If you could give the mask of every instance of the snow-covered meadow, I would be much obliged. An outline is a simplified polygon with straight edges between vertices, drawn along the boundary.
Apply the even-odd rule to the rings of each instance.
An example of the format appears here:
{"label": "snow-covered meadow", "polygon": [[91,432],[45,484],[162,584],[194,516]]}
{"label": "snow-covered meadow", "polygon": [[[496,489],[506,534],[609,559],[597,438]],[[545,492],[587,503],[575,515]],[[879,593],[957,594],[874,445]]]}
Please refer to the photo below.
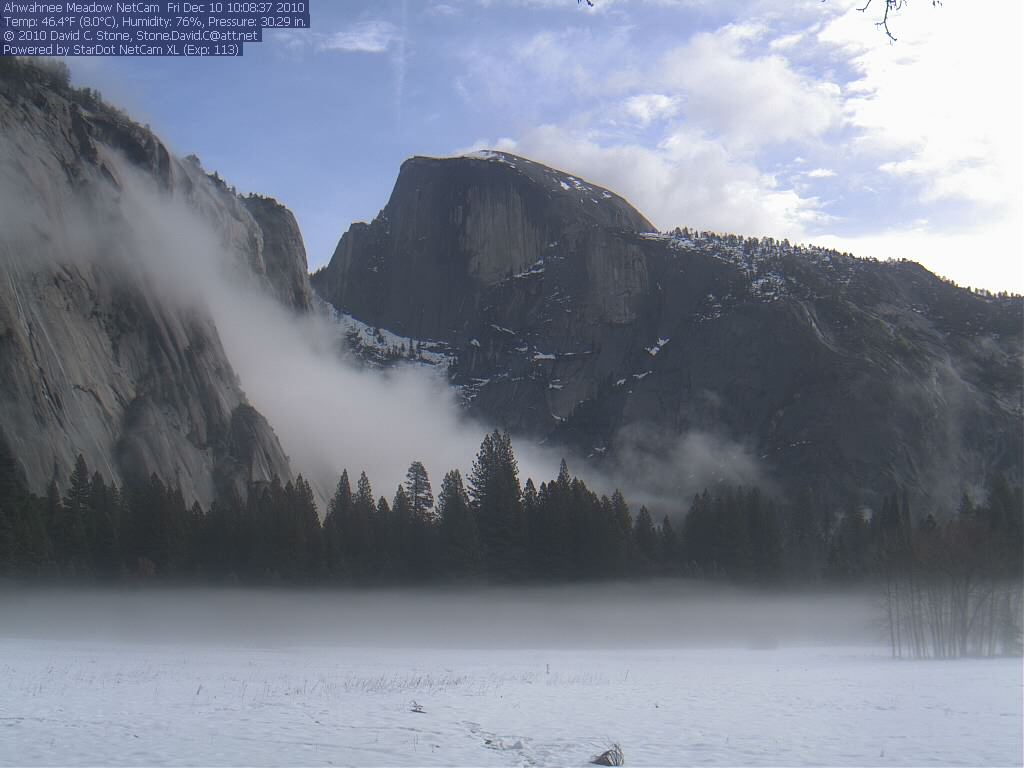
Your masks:
{"label": "snow-covered meadow", "polygon": [[126,594],[6,593],[0,597],[0,764],[26,765],[581,765],[617,741],[630,765],[1020,765],[1022,737],[1021,661],[895,662],[874,639],[872,599],[852,596],[776,596],[641,585],[620,587],[440,593],[137,592]]}

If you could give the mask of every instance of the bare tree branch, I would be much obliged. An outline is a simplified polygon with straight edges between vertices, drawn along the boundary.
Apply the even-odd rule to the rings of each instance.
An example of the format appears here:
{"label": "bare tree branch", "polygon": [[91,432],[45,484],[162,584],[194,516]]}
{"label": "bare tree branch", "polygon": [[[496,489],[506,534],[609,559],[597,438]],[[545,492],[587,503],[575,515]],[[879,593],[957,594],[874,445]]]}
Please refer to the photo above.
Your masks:
{"label": "bare tree branch", "polygon": [[[890,12],[897,12],[901,10],[909,4],[909,0],[882,0],[884,3],[884,11],[881,20],[875,22],[876,27],[880,27],[884,31],[890,42],[896,42],[897,38],[891,32],[888,22]],[[874,0],[865,0],[862,7],[857,8],[858,11],[865,12],[870,8]],[[577,0],[578,4],[586,3],[590,7],[594,7],[595,4],[593,0]],[[930,0],[933,7],[938,7],[942,5],[942,0]]]}
{"label": "bare tree branch", "polygon": [[[909,4],[909,0],[883,0],[884,4],[884,12],[881,20],[877,21],[874,25],[883,29],[890,42],[896,42],[897,38],[892,33],[889,27],[888,21],[890,12],[898,12]],[[865,0],[865,4],[856,10],[866,12],[872,4],[874,0]],[[932,7],[937,7],[942,5],[942,0],[931,0]]]}
{"label": "bare tree branch", "polygon": [[[888,25],[888,19],[890,11],[900,11],[905,4],[907,0],[884,0],[885,6],[883,17],[880,21],[876,22],[876,27],[881,27],[891,42],[895,42],[897,40],[891,32]],[[861,12],[866,12],[872,4],[873,0],[866,0],[865,5],[857,10]]]}

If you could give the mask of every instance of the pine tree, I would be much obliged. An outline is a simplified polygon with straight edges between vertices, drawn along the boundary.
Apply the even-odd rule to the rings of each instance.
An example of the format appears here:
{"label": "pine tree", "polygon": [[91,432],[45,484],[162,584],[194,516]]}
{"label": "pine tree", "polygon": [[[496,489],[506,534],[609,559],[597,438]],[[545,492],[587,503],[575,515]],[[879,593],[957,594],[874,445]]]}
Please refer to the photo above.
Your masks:
{"label": "pine tree", "polygon": [[559,473],[555,481],[564,489],[568,489],[571,483],[571,479],[566,460],[563,457],[560,461]]}
{"label": "pine tree", "polygon": [[661,525],[661,558],[666,567],[670,569],[674,569],[679,559],[679,541],[668,515],[664,515]]}
{"label": "pine tree", "polygon": [[634,557],[633,546],[633,522],[629,507],[622,493],[616,488],[610,500],[610,509],[612,517],[612,533],[614,545],[615,570],[620,573],[624,573],[629,567]]}
{"label": "pine tree", "polygon": [[802,576],[820,575],[826,554],[824,544],[826,537],[821,514],[815,512],[815,506],[823,506],[814,496],[809,489],[804,488],[797,493],[787,516],[783,546],[788,555],[786,564],[788,569]]}
{"label": "pine tree", "polygon": [[646,507],[642,506],[637,516],[634,531],[635,544],[639,555],[644,559],[646,566],[658,560],[658,537],[650,514]]}
{"label": "pine tree", "polygon": [[18,523],[20,500],[17,465],[13,455],[9,450],[6,442],[0,435],[0,573],[16,570],[20,556],[21,541]]}
{"label": "pine tree", "polygon": [[130,541],[127,547],[127,564],[130,570],[140,575],[149,576],[166,568],[170,537],[168,527],[169,517],[167,488],[154,472],[147,480],[134,483],[128,491]]}
{"label": "pine tree", "polygon": [[343,539],[345,529],[350,527],[350,521],[352,506],[352,494],[347,470],[343,470],[334,495],[330,501],[323,525],[323,529],[326,569],[331,576],[337,579],[345,574],[349,565],[345,558],[345,546]]}
{"label": "pine tree", "polygon": [[374,546],[373,571],[378,578],[385,578],[394,574],[394,564],[392,559],[393,539],[393,524],[391,507],[386,498],[382,495],[377,503],[372,523]]}
{"label": "pine tree", "polygon": [[[214,501],[206,517],[204,528],[204,544],[202,548],[202,561],[207,574],[216,578],[226,578],[233,581],[238,579],[245,574],[250,557],[249,553],[253,544],[251,526],[247,525],[246,506],[236,489],[232,488],[227,497]],[[251,494],[257,493],[253,488]]]}
{"label": "pine tree", "polygon": [[862,511],[858,509],[850,509],[843,517],[831,540],[828,559],[828,573],[833,577],[839,579],[853,579],[865,575],[867,571],[870,539],[868,526]]}
{"label": "pine tree", "polygon": [[23,569],[31,573],[39,573],[52,559],[52,550],[45,524],[43,502],[32,494],[25,493],[21,497],[18,538],[21,542],[21,553]]}
{"label": "pine tree", "polygon": [[411,572],[409,545],[411,527],[413,518],[412,505],[403,486],[399,485],[396,491],[391,507],[391,560],[396,574],[399,578],[407,579]]}
{"label": "pine tree", "polygon": [[584,577],[593,577],[604,572],[606,556],[601,506],[600,501],[594,493],[590,491],[581,479],[573,477],[570,487],[569,505],[572,536],[573,576],[577,578]]}
{"label": "pine tree", "polygon": [[485,437],[473,465],[469,480],[469,495],[479,528],[487,567],[492,575],[506,577],[522,575],[525,570],[525,547],[527,538],[523,516],[517,465],[508,434],[495,431]]}
{"label": "pine tree", "polygon": [[90,505],[90,476],[83,456],[79,454],[69,480],[69,489],[64,501],[64,512],[62,530],[62,537],[65,548],[65,565],[72,574],[79,574],[89,569],[90,562],[88,538],[86,526],[92,521],[93,512]]}
{"label": "pine tree", "polygon": [[15,457],[9,448],[6,441],[0,435],[0,504],[14,501],[17,497],[21,488],[18,465]]}
{"label": "pine tree", "polygon": [[762,570],[762,575],[769,577],[777,577],[782,571],[784,552],[782,526],[778,509],[774,500],[769,500],[765,510],[764,525],[761,546],[760,562]]}
{"label": "pine tree", "polygon": [[408,469],[405,487],[406,493],[409,499],[413,515],[420,520],[427,520],[430,516],[434,501],[430,481],[427,471],[422,463],[415,460]]}
{"label": "pine tree", "polygon": [[187,574],[191,571],[194,550],[190,536],[189,508],[179,487],[166,488],[164,502],[159,509],[158,551],[161,555],[156,562],[162,572],[175,575]]}
{"label": "pine tree", "polygon": [[438,503],[443,551],[448,572],[457,576],[464,576],[476,574],[481,566],[482,554],[478,528],[465,490],[460,472],[456,469],[447,473],[442,482]]}
{"label": "pine tree", "polygon": [[[751,573],[753,560],[750,536],[750,519],[751,505],[742,488],[727,487],[713,499],[712,505],[714,509],[715,535],[713,547],[714,561],[726,574],[732,577],[745,576]],[[752,503],[757,504],[760,500],[754,499]]]}
{"label": "pine tree", "polygon": [[321,526],[313,492],[309,484],[300,473],[295,482],[292,500],[292,515],[295,528],[296,552],[295,550],[296,573],[306,580],[313,579],[320,575],[323,565],[323,547]]}
{"label": "pine tree", "polygon": [[190,569],[198,574],[202,572],[205,562],[203,555],[203,549],[206,533],[207,516],[198,500],[194,500],[188,515],[188,525],[189,531],[188,536],[190,543],[190,556],[189,561]]}
{"label": "pine tree", "polygon": [[288,536],[288,524],[284,500],[286,490],[280,478],[275,475],[269,483],[260,483],[256,494],[251,493],[247,505],[248,522],[252,525],[252,561],[250,565],[250,573],[259,581],[269,583],[278,583],[282,578],[290,550],[291,543]]}
{"label": "pine tree", "polygon": [[531,575],[541,575],[544,571],[544,558],[547,539],[546,521],[542,515],[542,509],[538,492],[532,478],[528,478],[523,488],[523,515],[526,522],[528,537],[527,548],[530,564]]}
{"label": "pine tree", "polygon": [[373,519],[376,509],[376,503],[371,484],[366,474],[361,472],[352,504],[352,511],[348,527],[342,532],[345,539],[345,552],[357,578],[365,579],[372,574],[376,553],[373,538]]}
{"label": "pine tree", "polygon": [[20,543],[17,538],[16,523],[16,507],[12,501],[5,498],[0,500],[0,574],[14,570],[18,559],[17,552]]}
{"label": "pine tree", "polygon": [[534,556],[534,561],[540,564],[539,573],[549,577],[567,578],[573,575],[574,564],[577,546],[577,537],[574,529],[572,487],[567,467],[563,459],[558,478],[548,483],[543,483],[538,493],[538,510],[536,517],[541,527],[540,533],[532,538],[540,544],[540,549]]}
{"label": "pine tree", "polygon": [[56,479],[52,478],[48,487],[44,503],[43,518],[51,545],[53,558],[58,567],[65,563],[64,520],[64,513],[61,498]]}
{"label": "pine tree", "polygon": [[90,540],[89,545],[92,561],[98,573],[109,578],[117,575],[120,569],[117,528],[118,516],[116,488],[108,489],[98,470],[93,475],[89,492],[89,507],[92,512],[92,524],[89,528]]}
{"label": "pine tree", "polygon": [[705,575],[711,559],[711,544],[713,533],[713,522],[710,499],[707,489],[703,493],[694,496],[688,513],[683,524],[683,551],[686,564],[686,568],[690,575],[700,577]]}

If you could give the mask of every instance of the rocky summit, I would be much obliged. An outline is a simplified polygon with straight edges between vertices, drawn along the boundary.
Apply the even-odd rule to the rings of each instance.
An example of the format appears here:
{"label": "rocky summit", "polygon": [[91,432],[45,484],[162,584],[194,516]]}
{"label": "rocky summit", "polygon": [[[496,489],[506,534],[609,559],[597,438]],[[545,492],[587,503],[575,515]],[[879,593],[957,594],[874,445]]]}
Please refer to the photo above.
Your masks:
{"label": "rocky summit", "polygon": [[[507,153],[487,152],[456,158],[412,158],[403,164],[390,199],[372,224],[354,223],[341,239],[329,265],[312,276],[313,289],[336,309],[358,351],[386,361],[379,347],[400,338],[404,356],[445,363],[471,412],[520,434],[570,448],[599,462],[640,467],[672,453],[680,441],[696,435],[751,459],[760,480],[792,494],[807,491],[854,508],[900,488],[927,509],[948,510],[964,491],[974,492],[995,469],[1019,478],[1022,456],[1022,299],[971,292],[943,280],[912,261],[883,262],[786,242],[686,230],[658,233],[646,218],[615,193],[571,175]],[[692,481],[714,482],[716,473],[676,464],[666,485],[692,490]]]}

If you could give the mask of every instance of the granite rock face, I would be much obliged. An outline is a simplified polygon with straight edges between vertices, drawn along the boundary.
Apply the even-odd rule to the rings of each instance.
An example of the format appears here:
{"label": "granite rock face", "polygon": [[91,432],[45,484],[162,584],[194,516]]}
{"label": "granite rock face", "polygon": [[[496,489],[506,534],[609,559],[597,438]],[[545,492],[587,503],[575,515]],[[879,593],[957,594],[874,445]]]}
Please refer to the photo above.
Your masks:
{"label": "granite rock face", "polygon": [[521,158],[496,154],[485,157],[450,160],[416,157],[404,162],[390,201],[372,224],[354,224],[343,236],[328,267],[315,275],[315,287],[322,296],[368,323],[385,326],[398,333],[418,338],[442,338],[472,322],[479,312],[483,291],[512,275],[531,269],[549,248],[584,226],[604,230],[652,231],[650,223],[622,199],[607,191]]}
{"label": "granite rock face", "polygon": [[259,198],[241,199],[192,160],[177,160],[151,132],[105,104],[92,91],[70,89],[61,76],[23,63],[5,60],[0,67],[0,259],[5,269],[0,285],[0,438],[13,453],[30,488],[40,493],[54,476],[63,486],[78,454],[108,478],[121,482],[155,473],[206,505],[218,492],[245,491],[249,482],[291,477],[290,466],[270,425],[247,402],[208,311],[168,299],[137,264],[154,235],[129,213],[124,168],[149,180],[159,194],[178,195],[211,224],[242,270],[264,283],[282,302],[300,312],[311,304],[302,245],[293,216],[275,202]]}
{"label": "granite rock face", "polygon": [[265,276],[267,288],[284,304],[302,312],[312,310],[312,296],[307,268],[306,254],[300,230],[292,212],[272,198],[257,196],[249,196],[240,199],[262,235],[262,246],[253,249],[253,253],[262,257],[262,263],[254,267],[258,273]]}
{"label": "granite rock face", "polygon": [[[600,461],[656,461],[689,435],[713,436],[722,444],[737,446],[758,465],[761,480],[790,494],[810,490],[835,504],[875,506],[880,495],[904,487],[918,507],[947,511],[965,490],[975,492],[994,469],[1019,479],[1022,456],[1022,299],[979,295],[945,282],[913,262],[881,262],[783,242],[678,230],[662,235],[622,199],[585,181],[512,155],[485,153],[474,158],[412,159],[403,165],[390,200],[373,224],[354,224],[340,241],[330,265],[313,276],[314,289],[341,312],[419,343],[449,349],[449,374],[472,412],[519,433],[566,446]],[[681,478],[692,468],[677,466]]]}

